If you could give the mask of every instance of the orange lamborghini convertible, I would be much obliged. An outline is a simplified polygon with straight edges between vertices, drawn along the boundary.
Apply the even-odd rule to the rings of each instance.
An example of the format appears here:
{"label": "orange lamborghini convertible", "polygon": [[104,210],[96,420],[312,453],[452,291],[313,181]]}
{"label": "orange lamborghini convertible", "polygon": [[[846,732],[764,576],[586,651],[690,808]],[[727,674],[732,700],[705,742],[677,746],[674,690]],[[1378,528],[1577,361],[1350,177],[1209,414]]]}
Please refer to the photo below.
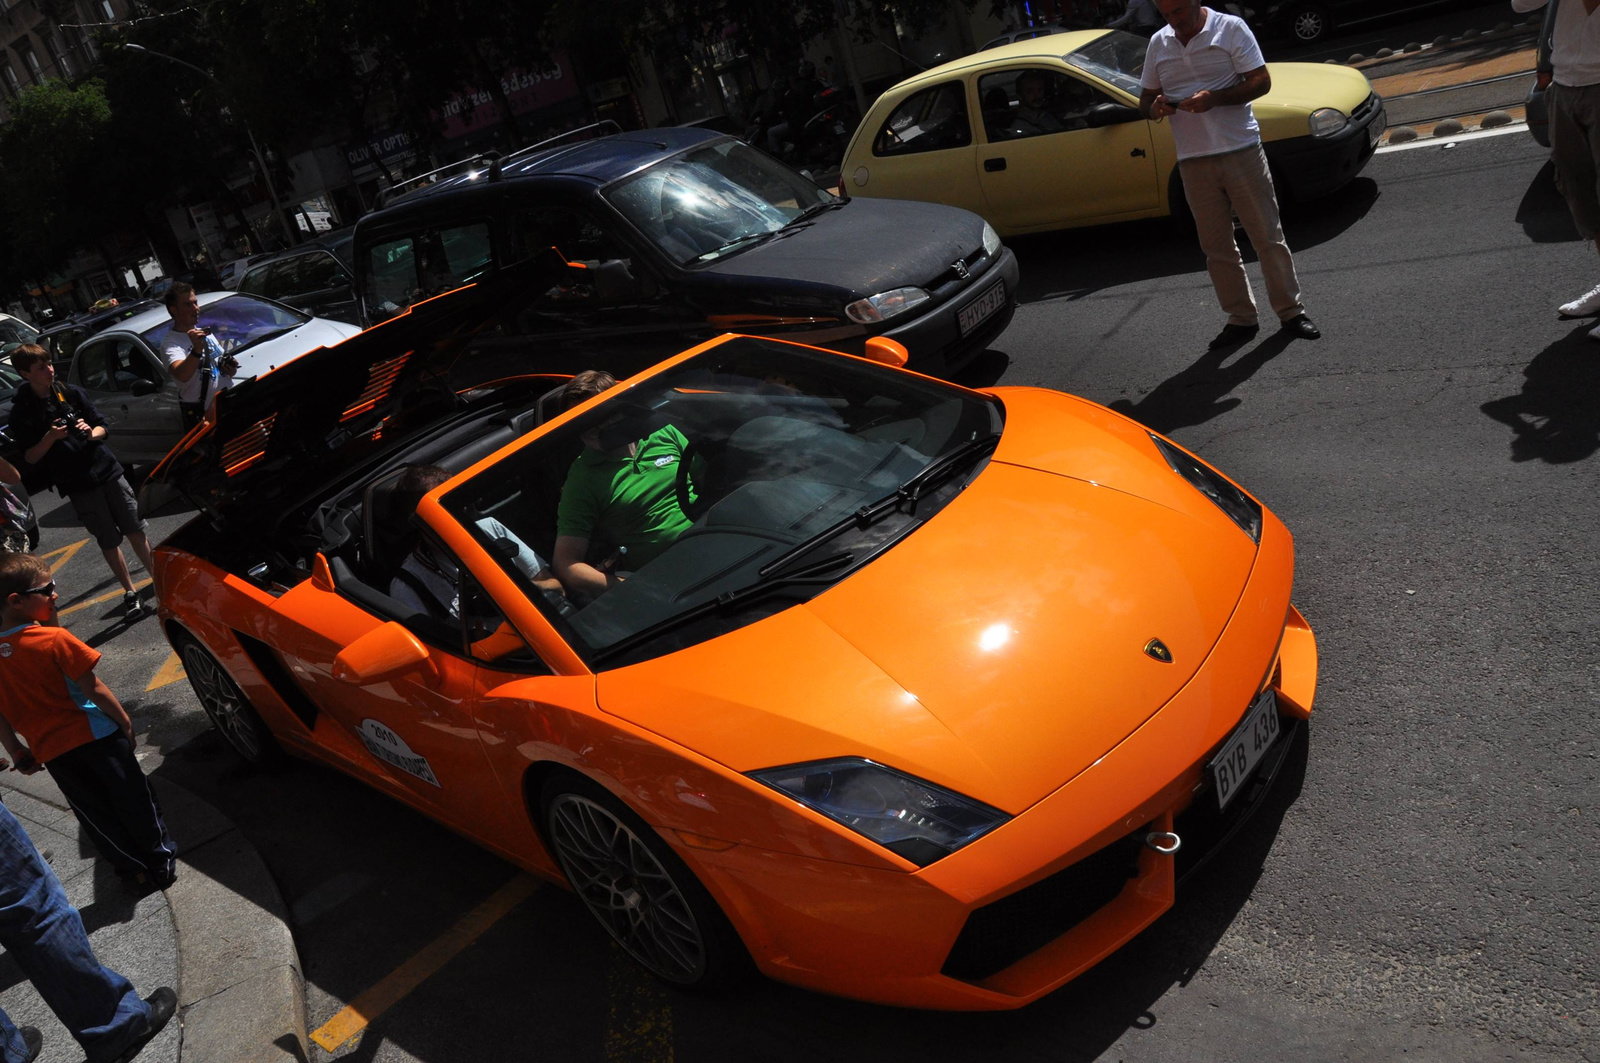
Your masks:
{"label": "orange lamborghini convertible", "polygon": [[[508,270],[223,394],[215,423],[197,427],[151,477],[187,493],[200,513],[156,551],[162,621],[207,712],[240,755],[255,761],[285,750],[353,774],[528,870],[567,885],[636,961],[670,984],[706,988],[746,967],[813,990],[891,1004],[947,1009],[1013,1009],[1050,992],[1118,948],[1172,905],[1178,884],[1262,799],[1313,704],[1315,638],[1291,602],[1292,535],[1248,493],[1179,446],[1100,406],[1059,392],[1009,386],[974,392],[877,361],[766,339],[723,335],[565,411],[555,376],[468,378],[501,341],[529,283]],[[548,578],[558,539],[601,577],[586,590]],[[439,465],[448,477],[412,504],[397,497],[406,468]]]}

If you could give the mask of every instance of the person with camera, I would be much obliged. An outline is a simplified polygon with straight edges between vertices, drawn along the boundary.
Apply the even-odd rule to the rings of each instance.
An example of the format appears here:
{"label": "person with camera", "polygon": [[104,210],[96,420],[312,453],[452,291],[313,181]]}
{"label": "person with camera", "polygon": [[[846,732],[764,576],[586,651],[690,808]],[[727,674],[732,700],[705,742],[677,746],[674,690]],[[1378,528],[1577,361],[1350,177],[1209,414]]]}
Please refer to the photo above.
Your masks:
{"label": "person with camera", "polygon": [[153,560],[144,522],[121,465],[104,443],[108,431],[106,422],[81,388],[57,381],[49,352],[37,344],[24,344],[11,353],[11,362],[25,380],[16,390],[8,428],[13,439],[26,447],[22,455],[25,465],[40,467],[57,489],[69,499],[80,523],[95,539],[113,575],[123,589],[127,620],[137,619],[153,608],[142,605],[120,545],[125,536],[148,574],[153,572]]}
{"label": "person with camera", "polygon": [[198,325],[200,308],[195,288],[186,282],[175,282],[167,294],[164,303],[172,319],[172,327],[163,340],[163,354],[174,377],[179,382],[179,401],[185,427],[190,428],[202,421],[215,402],[217,394],[231,386],[239,363],[231,356],[225,353],[209,328]]}

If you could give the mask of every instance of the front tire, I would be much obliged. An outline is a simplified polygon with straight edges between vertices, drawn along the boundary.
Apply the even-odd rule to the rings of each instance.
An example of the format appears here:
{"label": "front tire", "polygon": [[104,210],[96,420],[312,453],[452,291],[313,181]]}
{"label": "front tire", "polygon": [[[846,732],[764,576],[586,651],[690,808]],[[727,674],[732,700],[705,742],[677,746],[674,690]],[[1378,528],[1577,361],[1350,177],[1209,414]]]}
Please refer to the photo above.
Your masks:
{"label": "front tire", "polygon": [[723,988],[745,961],[743,947],[725,916],[692,872],[647,824],[605,789],[583,777],[563,772],[549,778],[541,790],[540,809],[546,840],[576,894],[599,923],[638,963],[662,980],[683,989],[701,991]]}
{"label": "front tire", "polygon": [[204,710],[217,730],[240,757],[254,766],[267,766],[281,758],[281,750],[270,731],[219,661],[191,635],[184,633],[176,637],[177,650],[191,684]]}

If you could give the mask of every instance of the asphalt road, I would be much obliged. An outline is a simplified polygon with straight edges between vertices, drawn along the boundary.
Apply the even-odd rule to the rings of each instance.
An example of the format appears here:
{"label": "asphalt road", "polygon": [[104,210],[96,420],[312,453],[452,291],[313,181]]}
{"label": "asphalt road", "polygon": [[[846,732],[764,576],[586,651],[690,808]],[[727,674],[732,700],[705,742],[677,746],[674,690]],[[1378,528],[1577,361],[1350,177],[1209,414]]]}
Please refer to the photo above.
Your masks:
{"label": "asphalt road", "polygon": [[[1552,308],[1600,279],[1594,254],[1575,238],[1536,145],[1523,133],[1382,155],[1344,193],[1291,214],[1287,223],[1309,309],[1326,338],[1288,343],[1271,333],[1229,358],[1204,352],[1222,321],[1192,238],[1155,223],[1018,240],[1025,305],[967,382],[1061,387],[1116,406],[1204,454],[1255,491],[1298,536],[1297,600],[1320,639],[1321,681],[1306,754],[1271,809],[1142,936],[1082,978],[1021,1013],[973,1016],[910,1013],[839,1001],[761,982],[720,1001],[679,996],[638,975],[564,891],[543,885],[334,1054],[348,1059],[445,1063],[467,1060],[893,1060],[1598,1059],[1596,885],[1597,708],[1600,704],[1600,564],[1593,540],[1600,523],[1600,346]],[[268,774],[244,768],[208,729],[186,684],[174,677],[153,621],[122,625],[116,599],[69,613],[67,623],[108,653],[103,671],[148,735],[145,764],[223,807],[263,852],[293,909],[314,1030],[401,967],[514,876],[510,866],[333,772],[297,763]],[[105,568],[90,545],[59,559],[66,606],[107,592]],[[81,537],[47,497],[44,551],[67,549]],[[182,517],[157,520],[157,538]]]}

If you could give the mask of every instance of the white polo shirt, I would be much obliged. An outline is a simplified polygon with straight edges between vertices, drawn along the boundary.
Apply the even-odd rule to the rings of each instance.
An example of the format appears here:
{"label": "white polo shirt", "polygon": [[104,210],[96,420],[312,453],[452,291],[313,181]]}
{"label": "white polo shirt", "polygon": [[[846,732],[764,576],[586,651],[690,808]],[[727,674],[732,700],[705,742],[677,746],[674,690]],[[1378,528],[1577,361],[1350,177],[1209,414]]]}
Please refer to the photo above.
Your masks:
{"label": "white polo shirt", "polygon": [[[1160,90],[1173,104],[1200,91],[1216,91],[1234,86],[1243,74],[1266,65],[1256,39],[1243,19],[1204,7],[1206,19],[1201,31],[1186,45],[1180,43],[1170,24],[1159,30],[1150,40],[1141,80],[1144,89]],[[1181,111],[1169,117],[1179,159],[1209,156],[1253,147],[1260,142],[1260,132],[1250,103],[1217,107],[1201,115]]]}
{"label": "white polo shirt", "polygon": [[[1571,88],[1580,88],[1600,84],[1600,9],[1592,16],[1585,10],[1581,0],[1566,0],[1557,12],[1553,35],[1552,63],[1555,83]],[[1512,0],[1512,9],[1520,13],[1545,8],[1547,0]]]}

